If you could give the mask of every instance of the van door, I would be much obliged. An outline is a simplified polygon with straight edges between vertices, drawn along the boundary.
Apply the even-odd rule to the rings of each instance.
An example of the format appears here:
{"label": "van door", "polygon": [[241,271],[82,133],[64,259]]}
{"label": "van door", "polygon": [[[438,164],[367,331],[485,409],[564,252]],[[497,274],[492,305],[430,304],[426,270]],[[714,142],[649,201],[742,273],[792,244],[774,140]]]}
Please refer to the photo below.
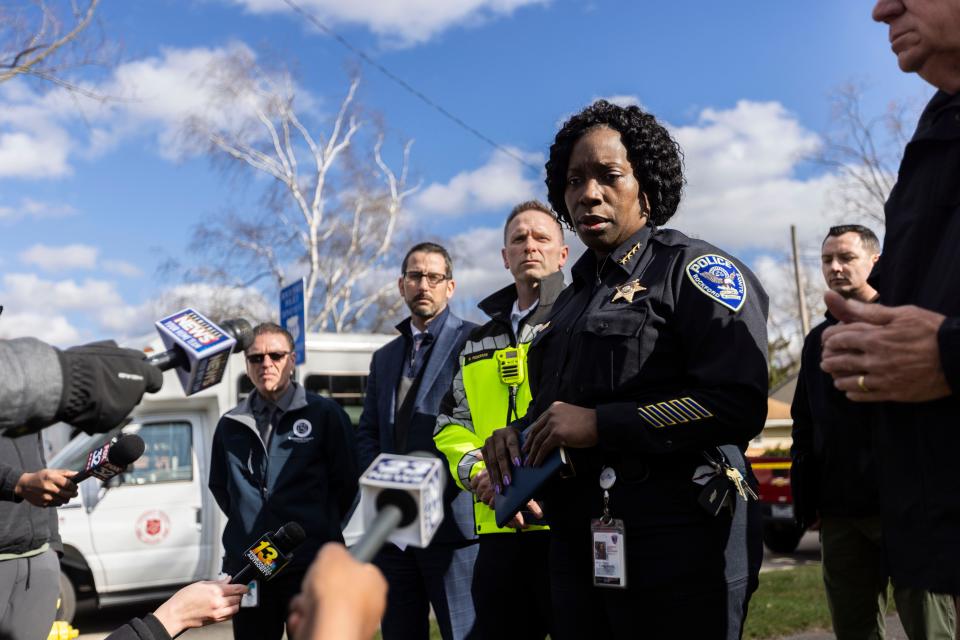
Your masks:
{"label": "van door", "polygon": [[193,443],[201,437],[199,416],[145,422],[124,428],[124,433],[136,433],[144,440],[145,452],[125,473],[113,479],[90,515],[91,538],[107,582],[100,590],[108,592],[190,582],[200,577],[202,480]]}

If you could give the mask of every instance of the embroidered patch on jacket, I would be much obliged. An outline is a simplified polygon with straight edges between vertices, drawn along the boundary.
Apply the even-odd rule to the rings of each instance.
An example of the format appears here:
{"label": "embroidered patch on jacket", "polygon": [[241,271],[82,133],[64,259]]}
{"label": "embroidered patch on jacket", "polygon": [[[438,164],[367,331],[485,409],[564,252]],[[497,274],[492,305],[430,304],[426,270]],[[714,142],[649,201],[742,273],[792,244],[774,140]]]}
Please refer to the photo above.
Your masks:
{"label": "embroidered patch on jacket", "polygon": [[313,439],[311,435],[313,427],[311,422],[305,419],[299,419],[292,425],[292,433],[289,437],[289,440],[294,442],[301,443],[308,442]]}
{"label": "embroidered patch on jacket", "polygon": [[742,307],[746,297],[746,290],[745,279],[735,264],[727,258],[714,254],[707,254],[696,258],[688,264],[685,270],[689,279],[699,290],[712,299],[736,312]]}

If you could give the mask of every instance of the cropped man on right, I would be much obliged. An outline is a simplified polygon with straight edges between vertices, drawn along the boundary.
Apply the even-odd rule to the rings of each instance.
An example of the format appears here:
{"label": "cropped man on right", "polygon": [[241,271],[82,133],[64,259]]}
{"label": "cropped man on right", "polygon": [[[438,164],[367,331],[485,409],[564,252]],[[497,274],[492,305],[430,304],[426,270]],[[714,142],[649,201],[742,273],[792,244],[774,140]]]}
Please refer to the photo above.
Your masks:
{"label": "cropped man on right", "polygon": [[[472,588],[480,638],[502,640],[542,640],[551,630],[548,566],[549,540],[546,528],[533,522],[516,521],[517,527],[497,527],[491,505],[495,491],[479,453],[487,436],[525,413],[532,397],[526,373],[526,352],[539,324],[545,322],[564,285],[561,269],[569,254],[560,224],[547,205],[533,200],[516,205],[508,216],[504,228],[503,262],[515,282],[485,298],[479,306],[491,319],[473,331],[459,356],[459,369],[442,404],[434,436],[437,447],[446,458],[456,484],[474,495],[476,529],[480,540]],[[538,503],[531,501],[529,515],[542,516]]]}
{"label": "cropped man on right", "polygon": [[[952,597],[937,595],[891,581],[885,564],[876,463],[872,447],[873,426],[871,407],[848,400],[834,385],[831,376],[820,369],[823,330],[838,323],[829,311],[824,321],[815,327],[805,339],[793,408],[792,485],[797,519],[802,526],[811,526],[819,517],[824,581],[836,638],[883,638],[888,584],[893,582],[893,595],[904,627],[910,639],[954,638],[954,609]],[[846,299],[872,304],[879,294],[866,281],[880,255],[879,240],[871,230],[860,225],[832,226],[822,245],[822,272],[828,288]]]}
{"label": "cropped man on right", "polygon": [[825,330],[822,366],[852,401],[872,403],[877,414],[876,443],[886,555],[892,575],[902,584],[960,596],[960,479],[955,470],[960,443],[960,272],[957,248],[960,244],[960,81],[960,0],[877,0],[872,18],[887,25],[884,31],[901,71],[916,74],[938,90],[927,105],[903,156],[895,184],[886,203],[883,255],[870,281],[880,294],[880,303],[866,305],[828,292],[825,301],[841,323]]}

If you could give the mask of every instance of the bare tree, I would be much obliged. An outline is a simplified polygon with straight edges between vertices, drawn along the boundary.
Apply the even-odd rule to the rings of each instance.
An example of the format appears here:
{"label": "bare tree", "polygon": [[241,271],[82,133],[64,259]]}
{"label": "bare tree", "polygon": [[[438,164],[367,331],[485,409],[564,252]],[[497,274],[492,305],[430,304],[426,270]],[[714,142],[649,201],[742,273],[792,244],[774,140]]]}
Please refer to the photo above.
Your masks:
{"label": "bare tree", "polygon": [[74,0],[63,2],[39,0],[7,3],[0,7],[0,83],[18,76],[34,77],[75,90],[81,89],[66,80],[60,75],[65,68],[87,62],[86,53],[81,51],[82,35],[92,22],[100,0],[89,0],[81,4]]}
{"label": "bare tree", "polygon": [[862,107],[864,89],[863,85],[850,82],[838,88],[831,97],[833,128],[825,136],[825,142],[816,160],[836,171],[843,178],[835,194],[843,220],[857,220],[882,229],[884,222],[884,204],[895,182],[902,151],[908,140],[911,116],[915,110],[915,100],[891,101],[884,113],[874,116],[864,115]]}
{"label": "bare tree", "polygon": [[[781,255],[773,256],[759,274],[769,297],[768,328],[768,353],[770,365],[770,382],[772,386],[799,369],[801,350],[804,336],[797,310],[797,296],[792,259],[787,251]],[[816,265],[819,261],[819,251],[801,250],[800,257],[804,299],[814,325],[819,322],[825,310],[823,299],[823,279]]]}
{"label": "bare tree", "polygon": [[217,69],[213,82],[222,107],[246,110],[250,117],[193,117],[184,131],[195,140],[205,141],[211,157],[223,159],[246,174],[252,172],[268,177],[271,183],[262,210],[253,216],[230,211],[220,223],[198,226],[192,246],[214,258],[202,269],[193,269],[193,274],[234,287],[246,287],[266,278],[275,290],[293,278],[304,277],[308,329],[342,332],[371,324],[367,313],[395,314],[401,302],[395,292],[395,278],[383,276],[395,255],[394,241],[404,200],[418,188],[407,186],[411,141],[404,143],[398,172],[383,159],[384,135],[376,132],[370,139],[372,148],[365,155],[357,148],[363,123],[354,102],[360,79],[354,78],[324,134],[295,109],[296,88],[288,73],[267,71],[257,66],[248,51],[237,51]]}

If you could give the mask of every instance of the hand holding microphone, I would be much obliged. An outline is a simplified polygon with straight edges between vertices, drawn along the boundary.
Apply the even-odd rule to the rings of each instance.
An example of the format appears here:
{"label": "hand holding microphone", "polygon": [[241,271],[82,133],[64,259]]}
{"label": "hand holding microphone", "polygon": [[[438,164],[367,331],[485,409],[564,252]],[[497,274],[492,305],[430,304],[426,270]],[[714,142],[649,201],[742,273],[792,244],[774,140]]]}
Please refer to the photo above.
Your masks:
{"label": "hand holding microphone", "polygon": [[145,442],[136,434],[120,435],[120,437],[90,452],[84,469],[72,477],[72,481],[77,484],[90,477],[96,477],[103,482],[123,472],[127,466],[138,460],[145,450]]}
{"label": "hand holding microphone", "polygon": [[306,539],[306,534],[303,528],[297,522],[289,522],[272,534],[267,533],[263,535],[245,552],[242,559],[247,564],[231,578],[230,584],[245,584],[254,579],[270,580],[286,566],[292,558],[292,552]]}
{"label": "hand holding microphone", "polygon": [[77,472],[63,469],[42,469],[35,472],[26,472],[21,475],[14,488],[15,499],[24,500],[37,507],[57,507],[64,504],[77,495],[77,485],[72,479]]}

